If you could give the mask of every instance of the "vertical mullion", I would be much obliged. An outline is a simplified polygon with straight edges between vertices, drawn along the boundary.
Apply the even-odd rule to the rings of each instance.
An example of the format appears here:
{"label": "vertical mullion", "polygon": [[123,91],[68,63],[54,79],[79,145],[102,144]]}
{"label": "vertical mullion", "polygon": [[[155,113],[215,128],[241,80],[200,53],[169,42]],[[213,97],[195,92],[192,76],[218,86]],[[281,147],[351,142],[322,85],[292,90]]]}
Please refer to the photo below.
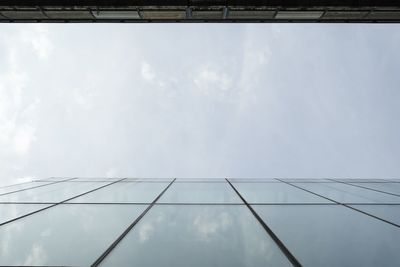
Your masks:
{"label": "vertical mullion", "polygon": [[153,201],[137,218],[133,221],[119,237],[107,248],[91,266],[93,267],[97,267],[111,252],[119,243],[131,230],[146,214],[154,205],[156,202],[172,184],[175,182],[176,178],[174,178],[168,185]]}
{"label": "vertical mullion", "polygon": [[254,216],[264,229],[269,235],[277,245],[279,248],[291,263],[294,266],[298,267],[302,266],[300,263],[288,249],[283,243],[271,229],[262,219],[251,206],[241,195],[238,191],[228,179],[226,179],[226,180],[232,188],[237,194]]}

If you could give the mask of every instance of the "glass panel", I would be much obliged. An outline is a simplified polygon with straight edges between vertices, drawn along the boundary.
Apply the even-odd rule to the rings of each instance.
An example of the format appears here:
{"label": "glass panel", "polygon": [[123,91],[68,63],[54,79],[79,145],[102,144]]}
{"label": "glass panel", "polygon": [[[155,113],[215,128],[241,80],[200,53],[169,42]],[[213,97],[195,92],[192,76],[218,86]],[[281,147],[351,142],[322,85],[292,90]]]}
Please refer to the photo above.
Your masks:
{"label": "glass panel", "polygon": [[174,181],[176,182],[225,182],[226,184],[226,180],[223,178],[179,178]]}
{"label": "glass panel", "polygon": [[400,203],[400,198],[398,197],[357,187],[340,183],[323,183],[319,184],[313,183],[293,183],[296,185],[313,192],[334,200],[341,203]]}
{"label": "glass panel", "polygon": [[139,181],[144,182],[168,182],[168,183],[173,181],[173,178],[144,178],[140,179],[136,179]]}
{"label": "glass panel", "polygon": [[334,179],[334,180],[342,182],[348,182],[363,183],[376,182],[380,182],[384,183],[385,182],[389,182],[383,179]]}
{"label": "glass panel", "polygon": [[149,203],[153,202],[158,195],[167,187],[169,183],[155,183],[133,182],[119,182],[96,191],[72,200],[69,202],[80,203]]}
{"label": "glass panel", "polygon": [[300,262],[304,266],[361,266],[365,267],[386,266],[400,266],[400,233],[399,228],[340,205],[279,205],[259,205],[253,206],[256,211],[265,221],[268,225]]}
{"label": "glass panel", "polygon": [[18,184],[0,188],[0,194],[3,194],[13,192],[19,190],[26,189],[34,187],[41,186],[48,184],[51,184],[47,182],[46,183],[42,183],[30,182],[28,183]]}
{"label": "glass panel", "polygon": [[71,181],[72,182],[112,182],[121,180],[124,178],[77,178]]}
{"label": "glass panel", "polygon": [[229,178],[228,180],[231,182],[279,182],[278,180],[271,178]]}
{"label": "glass panel", "polygon": [[50,205],[42,204],[0,204],[0,223],[3,223],[21,216],[29,213],[43,208]]}
{"label": "glass panel", "polygon": [[49,178],[43,179],[34,180],[40,182],[44,181],[49,182],[57,182],[70,180],[72,181],[76,179],[77,178],[69,177],[53,177]]}
{"label": "glass panel", "polygon": [[183,267],[226,266],[233,267],[237,266],[244,267],[249,266],[253,267],[264,266],[291,266],[287,259],[250,212],[246,206],[215,205],[211,206],[203,205],[155,205],[110,254],[102,263],[102,266],[153,266],[162,267],[166,266]]}
{"label": "glass panel", "polygon": [[400,179],[384,179],[391,182],[400,182]]}
{"label": "glass panel", "polygon": [[108,247],[145,209],[145,205],[90,205],[70,204],[68,205],[59,205],[0,227],[0,265],[57,265],[88,266],[94,262]]}
{"label": "glass panel", "polygon": [[0,196],[0,202],[59,202],[99,187],[100,187],[108,183],[94,182],[61,182],[45,186],[31,189],[6,195]]}
{"label": "glass panel", "polygon": [[400,183],[352,183],[354,184],[365,187],[382,191],[394,194],[399,194],[400,196]]}
{"label": "glass panel", "polygon": [[368,213],[378,217],[396,224],[400,225],[400,205],[350,205],[360,210]]}
{"label": "glass panel", "polygon": [[333,182],[333,181],[326,179],[315,179],[299,178],[290,178],[286,179],[279,179],[286,182],[312,182],[317,183],[315,182],[322,183],[329,183]]}
{"label": "glass panel", "polygon": [[233,184],[235,187],[248,203],[332,203],[332,202],[287,184],[278,182],[280,183],[235,183]]}
{"label": "glass panel", "polygon": [[235,192],[228,183],[173,183],[169,189],[165,192],[158,202],[161,203],[243,203]]}

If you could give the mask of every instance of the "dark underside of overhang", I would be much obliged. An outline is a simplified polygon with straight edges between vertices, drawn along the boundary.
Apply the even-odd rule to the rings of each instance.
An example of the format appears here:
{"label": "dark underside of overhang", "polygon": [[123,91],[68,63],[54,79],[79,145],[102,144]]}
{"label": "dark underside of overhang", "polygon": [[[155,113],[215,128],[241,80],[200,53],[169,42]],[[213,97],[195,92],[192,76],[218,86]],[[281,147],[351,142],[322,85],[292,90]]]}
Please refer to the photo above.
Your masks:
{"label": "dark underside of overhang", "polygon": [[283,22],[346,23],[400,23],[400,0],[276,0],[233,0],[217,1],[192,0],[188,1],[152,0],[46,0],[24,0],[4,1],[0,0],[0,22],[58,22],[62,23],[69,22],[124,22],[133,23],[166,22],[174,23],[179,22],[189,23],[198,22],[232,23],[237,22],[272,22],[276,23]]}

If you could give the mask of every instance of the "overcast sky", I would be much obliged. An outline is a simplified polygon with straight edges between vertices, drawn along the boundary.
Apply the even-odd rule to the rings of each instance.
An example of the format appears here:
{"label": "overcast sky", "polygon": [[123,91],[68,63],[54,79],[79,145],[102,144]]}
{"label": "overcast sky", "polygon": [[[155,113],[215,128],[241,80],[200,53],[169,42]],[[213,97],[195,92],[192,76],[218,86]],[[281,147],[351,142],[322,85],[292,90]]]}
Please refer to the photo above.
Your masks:
{"label": "overcast sky", "polygon": [[348,178],[400,177],[400,25],[379,24],[94,24],[0,24],[0,184],[53,176],[112,177],[339,177]]}

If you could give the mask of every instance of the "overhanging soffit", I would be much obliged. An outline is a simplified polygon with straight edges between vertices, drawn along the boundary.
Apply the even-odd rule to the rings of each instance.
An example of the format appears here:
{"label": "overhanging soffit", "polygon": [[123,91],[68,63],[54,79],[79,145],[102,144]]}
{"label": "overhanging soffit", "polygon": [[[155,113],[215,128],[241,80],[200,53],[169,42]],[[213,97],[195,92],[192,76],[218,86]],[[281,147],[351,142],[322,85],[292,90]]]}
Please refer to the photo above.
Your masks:
{"label": "overhanging soffit", "polygon": [[224,0],[218,0],[212,1],[208,0],[191,0],[187,1],[179,0],[94,0],[38,0],[34,1],[24,0],[0,1],[0,22],[128,22],[132,23],[155,22],[229,22],[311,22],[324,23],[328,22],[357,23],[361,22],[378,23],[400,23],[400,0]]}

